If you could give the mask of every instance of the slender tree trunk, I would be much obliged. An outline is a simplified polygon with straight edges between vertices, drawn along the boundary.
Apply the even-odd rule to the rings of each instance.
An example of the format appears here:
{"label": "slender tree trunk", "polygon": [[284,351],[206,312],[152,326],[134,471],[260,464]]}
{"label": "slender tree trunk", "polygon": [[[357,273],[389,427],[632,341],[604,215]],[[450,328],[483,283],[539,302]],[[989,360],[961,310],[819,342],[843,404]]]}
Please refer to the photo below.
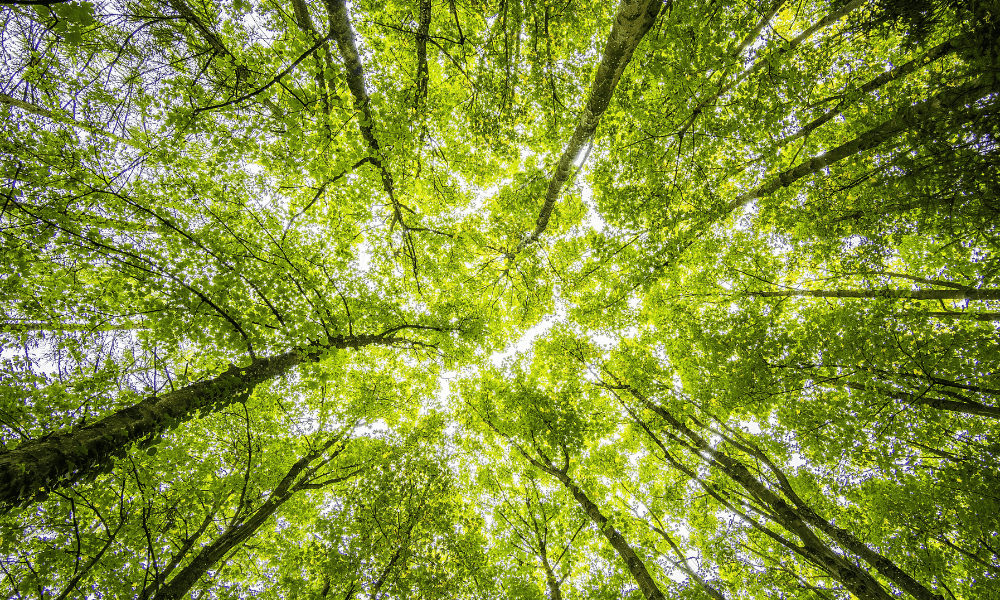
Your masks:
{"label": "slender tree trunk", "polygon": [[[167,0],[168,5],[187,22],[195,28],[216,54],[228,57],[235,67],[243,66],[236,57],[225,45],[222,41],[195,13],[189,4],[184,0]],[[261,101],[271,112],[275,118],[279,118],[283,115],[283,111],[267,97]]]}
{"label": "slender tree trunk", "polygon": [[774,520],[798,538],[802,542],[804,554],[829,573],[859,598],[870,600],[890,600],[891,596],[886,591],[871,574],[853,564],[835,551],[818,536],[792,506],[757,480],[745,465],[718,452],[702,440],[701,449],[704,453],[707,447],[711,452],[707,462],[713,464],[772,512]]}
{"label": "slender tree trunk", "polygon": [[[633,414],[634,420],[660,448],[667,462],[694,481],[710,496],[726,508],[741,517],[744,521],[776,542],[809,561],[831,576],[835,580],[843,582],[861,600],[891,600],[883,588],[865,572],[852,572],[856,567],[842,558],[827,545],[813,535],[811,539],[803,540],[789,524],[780,515],[769,509],[762,510],[753,504],[743,503],[749,511],[734,504],[727,499],[730,495],[719,486],[707,481],[696,472],[677,460],[644,421]],[[755,512],[780,525],[797,536],[802,542],[801,546],[766,527],[748,512]],[[667,434],[682,446],[688,445],[672,434]],[[700,457],[711,464],[712,460]]]}
{"label": "slender tree trunk", "polygon": [[[887,121],[828,151],[808,159],[796,166],[775,175],[759,186],[736,197],[718,210],[699,220],[680,236],[656,267],[657,270],[667,267],[679,258],[708,229],[715,223],[756,200],[767,196],[804,178],[815,174],[846,158],[871,150],[906,131],[922,125],[932,124],[949,114],[949,109],[974,102],[995,92],[997,77],[995,73],[986,73],[976,80],[954,88],[945,90],[934,97],[914,105],[901,108]],[[978,109],[969,109],[958,115],[964,121],[970,121],[980,117]],[[805,293],[796,294],[789,293],[784,295],[809,295]],[[865,297],[861,296],[834,296],[839,297]],[[782,295],[777,292],[769,295]],[[860,4],[856,0],[852,5]]]}
{"label": "slender tree trunk", "polygon": [[79,583],[90,571],[95,566],[100,563],[101,559],[106,552],[113,544],[116,539],[117,535],[125,524],[126,519],[122,518],[114,532],[109,537],[107,541],[96,554],[92,556],[84,568],[80,569],[54,600],[65,600],[76,588]]}
{"label": "slender tree trunk", "polygon": [[179,572],[171,581],[152,596],[153,600],[179,600],[187,595],[204,574],[223,559],[227,554],[253,536],[256,532],[291,496],[287,495],[277,498],[272,497],[245,522],[234,528],[229,528],[217,539],[201,551],[195,559]]}
{"label": "slender tree trunk", "polygon": [[840,384],[858,391],[873,391],[881,395],[910,404],[916,404],[925,405],[936,409],[959,413],[986,417],[1000,420],[1000,408],[990,406],[971,401],[954,401],[931,397],[921,394],[913,394],[881,388],[869,390],[864,385],[848,382],[844,382]]}
{"label": "slender tree trunk", "polygon": [[371,589],[368,597],[372,600],[378,600],[378,596],[393,570],[402,557],[405,551],[409,549],[410,543],[410,536],[420,517],[410,522],[405,533],[402,537],[402,541],[397,545],[392,556],[386,565],[382,570]]}
{"label": "slender tree trunk", "polygon": [[688,566],[684,555],[666,531],[656,526],[652,526],[653,531],[665,540],[677,556],[677,560],[669,559],[671,563],[681,570],[698,583],[706,593],[715,600],[726,600],[724,594],[699,576],[697,572]]}
{"label": "slender tree trunk", "polygon": [[[924,125],[929,125],[950,114],[949,109],[968,104],[994,93],[997,81],[997,74],[987,73],[976,80],[942,92],[934,97],[914,105],[901,108],[890,119],[831,150],[808,159],[796,166],[775,175],[756,188],[740,195],[703,218],[697,219],[689,229],[681,233],[656,266],[657,271],[671,265],[715,223],[756,200],[767,196],[804,178],[815,174],[846,158],[871,150],[906,131]],[[958,116],[965,122],[980,118],[982,110],[968,109]],[[807,293],[786,293],[770,292],[769,295],[810,295]],[[837,297],[868,297],[842,295]]]}
{"label": "slender tree trunk", "polygon": [[581,113],[577,126],[562,154],[548,185],[545,198],[533,231],[522,240],[512,254],[537,241],[546,229],[553,210],[562,188],[568,180],[574,163],[586,143],[593,137],[601,117],[608,108],[615,89],[638,44],[652,27],[664,4],[661,0],[624,0],[620,6],[606,44],[586,106]]}
{"label": "slender tree trunk", "polygon": [[971,312],[932,312],[924,313],[928,317],[940,319],[961,319],[996,322],[1000,320],[1000,313],[992,312]]}
{"label": "slender tree trunk", "polygon": [[332,107],[330,100],[332,96],[336,96],[336,91],[331,88],[328,73],[332,73],[334,68],[329,45],[318,32],[313,21],[305,0],[292,0],[293,10],[295,21],[299,28],[309,34],[314,43],[323,40],[323,50],[321,57],[314,57],[318,68],[314,78],[322,101],[324,112],[329,114]]}
{"label": "slender tree trunk", "polygon": [[540,529],[538,525],[538,521],[532,512],[530,502],[530,498],[526,503],[530,518],[535,539],[535,547],[537,547],[538,553],[546,579],[546,584],[549,591],[550,600],[562,600],[560,581],[556,576],[553,567],[548,558],[547,545],[548,529],[543,510],[543,523]]}
{"label": "slender tree trunk", "polygon": [[345,0],[326,0],[331,36],[335,40],[345,71],[346,81],[353,97],[355,109],[359,112],[359,126],[362,136],[369,148],[374,154],[373,160],[381,175],[384,189],[394,203],[394,217],[403,225],[401,212],[398,202],[395,198],[394,182],[391,174],[387,168],[381,147],[374,133],[374,122],[370,107],[370,98],[367,91],[364,68],[355,41],[355,33],[351,25]]}
{"label": "slender tree trunk", "polygon": [[513,443],[519,452],[526,460],[537,468],[551,475],[560,481],[574,497],[585,513],[597,527],[622,559],[639,587],[641,592],[647,600],[665,600],[665,596],[647,570],[644,563],[638,556],[625,538],[601,512],[598,506],[575,483],[568,475],[569,463],[568,455],[563,469],[558,468],[545,457],[543,453],[538,453],[542,460],[532,456],[519,444],[501,431],[490,421],[484,417],[484,421],[495,431]]}
{"label": "slender tree trunk", "polygon": [[868,547],[850,533],[829,523],[801,501],[785,478],[770,461],[765,461],[779,477],[783,491],[791,503],[782,498],[758,480],[746,465],[715,448],[696,432],[678,420],[666,409],[650,400],[633,388],[626,386],[629,392],[645,406],[664,419],[672,428],[691,442],[690,450],[697,456],[715,466],[773,512],[777,521],[800,539],[811,552],[825,563],[825,567],[858,597],[887,600],[891,598],[877,581],[866,572],[832,551],[812,530],[810,524],[832,538],[837,544],[858,556],[895,584],[920,600],[943,600],[940,596],[934,594],[891,561]]}
{"label": "slender tree trunk", "polygon": [[0,103],[16,107],[26,112],[47,118],[55,122],[74,127],[78,127],[91,133],[109,138],[118,143],[138,149],[143,149],[135,141],[119,137],[108,131],[107,127],[76,120],[71,116],[52,111],[41,106],[0,93]]}
{"label": "slender tree trunk", "polygon": [[180,547],[174,554],[171,560],[167,565],[149,585],[145,587],[139,597],[140,600],[147,600],[166,580],[169,576],[187,556],[197,542],[205,532],[213,521],[218,508],[218,502],[206,515],[198,529],[192,534],[185,538]]}
{"label": "slender tree trunk", "polygon": [[187,595],[206,572],[214,567],[228,554],[254,535],[280,507],[297,492],[308,487],[320,487],[345,480],[354,476],[356,472],[344,477],[328,480],[317,486],[309,485],[309,480],[319,467],[327,463],[329,458],[309,469],[310,465],[334,444],[337,440],[330,440],[319,449],[303,457],[292,466],[289,471],[263,504],[246,520],[233,523],[215,540],[207,546],[165,586],[154,592],[152,600],[179,600]]}
{"label": "slender tree trunk", "polygon": [[544,543],[540,544],[540,556],[543,568],[545,574],[547,587],[549,591],[550,600],[562,600],[561,588],[559,581],[556,577],[553,569],[549,562]]}
{"label": "slender tree trunk", "polygon": [[249,395],[258,384],[282,375],[302,362],[313,359],[323,352],[334,349],[358,348],[371,345],[389,345],[406,341],[392,336],[364,335],[338,338],[275,356],[255,359],[247,368],[232,366],[215,378],[195,383],[159,396],[150,396],[136,404],[120,410],[84,427],[53,432],[41,438],[27,441],[12,450],[0,453],[0,506],[42,500],[50,489],[64,486],[96,472],[110,464],[112,456],[123,452],[136,441],[159,434],[168,428],[202,413],[213,412]]}
{"label": "slender tree trunk", "polygon": [[811,297],[834,298],[869,298],[873,299],[882,298],[928,300],[1000,300],[1000,289],[933,290],[852,290],[838,289],[836,290],[792,290],[770,291],[747,291],[745,295],[760,297]]}
{"label": "slender tree trunk", "polygon": [[[695,107],[687,120],[675,134],[682,139],[699,115],[707,108],[711,106],[727,93],[756,73],[768,67],[783,55],[789,56],[790,52],[808,40],[817,32],[835,23],[848,14],[864,4],[864,0],[853,0],[828,14],[808,28],[795,38],[789,41],[766,57],[758,58],[750,68],[741,72],[728,83],[722,84],[716,92],[702,99]],[[754,31],[759,32],[774,15],[770,12],[758,24]],[[742,53],[748,43],[752,42],[749,35],[740,46],[737,53]],[[776,11],[781,6],[779,2],[771,10]],[[733,59],[738,61],[738,54]]]}
{"label": "slender tree trunk", "polygon": [[619,555],[632,575],[644,596],[648,600],[665,600],[665,597],[647,570],[644,563],[638,556],[625,538],[601,512],[599,508],[573,481],[564,471],[556,469],[545,470],[557,478],[571,493],[583,510],[599,529],[602,534]]}
{"label": "slender tree trunk", "polygon": [[[416,214],[403,204],[396,195],[394,179],[388,167],[388,158],[379,143],[375,135],[374,120],[370,107],[370,97],[366,89],[365,72],[355,40],[356,36],[350,21],[346,0],[326,0],[330,31],[330,35],[335,41],[345,70],[346,80],[354,101],[354,108],[359,114],[359,129],[370,151],[370,162],[378,169],[384,190],[391,202],[393,214],[390,223],[390,231],[398,224],[403,232],[403,243],[406,254],[410,259],[414,280],[419,291],[420,287],[417,252],[412,236],[412,231],[429,231],[423,227],[410,227],[405,220],[404,211]],[[429,28],[430,8],[428,4],[427,18]]]}
{"label": "slender tree trunk", "polygon": [[[939,377],[926,373],[916,373],[894,372],[862,365],[857,365],[859,370],[879,376],[888,381],[897,378],[909,381],[917,381],[922,385],[926,382],[937,386],[954,388],[972,392],[1000,397],[1000,389],[977,386]],[[947,390],[938,389],[934,392],[950,396],[967,403],[968,398]]]}
{"label": "slender tree trunk", "polygon": [[[946,90],[918,104],[901,108],[893,117],[853,139],[822,154],[813,157],[776,175],[755,189],[740,195],[729,203],[724,212],[728,214],[745,206],[755,199],[767,196],[784,187],[788,187],[798,180],[816,173],[843,159],[872,149],[919,124],[933,122],[948,114],[950,110],[967,103],[971,103],[994,92],[996,77],[992,74],[986,74],[978,79],[953,89]],[[972,120],[976,116],[973,110],[961,116],[966,120]]]}
{"label": "slender tree trunk", "polygon": [[427,45],[431,16],[431,0],[419,0],[419,23],[416,37],[417,45],[417,56],[416,91],[414,107],[419,112],[421,104],[426,101],[428,90],[429,73],[427,61]]}
{"label": "slender tree trunk", "polygon": [[[903,77],[941,58],[957,51],[962,43],[964,35],[946,41],[931,49],[924,55],[895,67],[881,74],[856,89],[861,95],[867,95],[887,84]],[[779,145],[783,145],[809,134],[840,114],[848,106],[848,101],[845,99],[791,135],[781,140]]]}
{"label": "slender tree trunk", "polygon": [[129,323],[109,325],[96,325],[73,323],[58,323],[31,321],[12,322],[0,324],[0,332],[20,333],[33,332],[51,332],[58,333],[71,331],[82,332],[119,331],[129,331],[149,328],[148,326],[140,323]]}
{"label": "slender tree trunk", "polygon": [[598,506],[579,488],[568,474],[568,461],[565,469],[560,469],[546,460],[542,462],[526,452],[521,446],[517,445],[519,452],[532,464],[541,470],[553,476],[561,482],[574,497],[585,513],[598,528],[603,535],[619,555],[632,575],[644,596],[648,600],[665,600],[665,597],[647,570],[644,563],[638,556],[625,538],[601,512]]}

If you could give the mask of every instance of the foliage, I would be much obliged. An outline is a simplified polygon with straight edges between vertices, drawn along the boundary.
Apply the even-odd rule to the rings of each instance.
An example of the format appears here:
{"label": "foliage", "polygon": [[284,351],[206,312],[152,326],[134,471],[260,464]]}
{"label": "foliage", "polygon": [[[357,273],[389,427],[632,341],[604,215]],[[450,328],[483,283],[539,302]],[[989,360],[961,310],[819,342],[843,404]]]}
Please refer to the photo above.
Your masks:
{"label": "foliage", "polygon": [[469,0],[390,2],[215,0],[0,0],[0,173],[0,591],[15,598],[538,598],[971,600],[1000,597],[1000,403],[1000,216],[998,11],[992,1],[811,0],[800,2]]}

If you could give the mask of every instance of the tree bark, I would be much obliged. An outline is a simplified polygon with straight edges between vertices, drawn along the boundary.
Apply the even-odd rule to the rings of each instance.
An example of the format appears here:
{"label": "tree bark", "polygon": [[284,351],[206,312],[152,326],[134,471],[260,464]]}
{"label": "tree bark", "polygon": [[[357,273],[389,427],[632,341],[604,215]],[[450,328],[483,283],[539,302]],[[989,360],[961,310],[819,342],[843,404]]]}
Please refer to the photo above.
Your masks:
{"label": "tree bark", "polygon": [[540,550],[543,569],[545,574],[547,587],[550,595],[550,600],[562,600],[561,588],[559,581],[556,577],[553,569],[549,562],[544,545],[540,545]]}
{"label": "tree bark", "polygon": [[327,0],[327,6],[331,36],[335,41],[345,69],[347,83],[354,100],[354,107],[360,114],[359,126],[362,136],[369,148],[375,155],[373,160],[381,175],[383,187],[394,204],[394,218],[403,226],[401,210],[396,200],[393,179],[385,164],[385,159],[379,143],[374,134],[374,122],[370,107],[370,98],[367,91],[364,70],[355,40],[355,33],[350,23],[345,0]]}
{"label": "tree bark", "polygon": [[891,598],[878,582],[869,574],[830,549],[809,526],[810,524],[829,536],[843,548],[851,551],[895,584],[920,600],[942,600],[941,596],[934,594],[891,561],[868,547],[849,532],[833,525],[803,503],[791,488],[783,474],[766,461],[782,482],[782,488],[791,503],[782,498],[757,479],[746,465],[715,448],[696,432],[678,420],[666,409],[650,400],[633,388],[626,386],[629,392],[645,406],[664,419],[670,426],[694,444],[688,448],[697,456],[715,466],[773,512],[777,521],[800,539],[815,557],[823,561],[824,566],[858,597],[887,600]]}
{"label": "tree bark", "polygon": [[[303,457],[292,466],[289,471],[263,504],[246,520],[231,524],[219,537],[206,547],[165,586],[154,592],[152,600],[178,600],[185,597],[206,572],[215,566],[231,551],[253,536],[279,508],[297,492],[309,486],[309,480],[316,470],[328,461],[328,459],[310,469],[310,464],[319,457],[337,441],[330,440],[319,449]],[[326,481],[322,485],[327,485],[348,479],[356,474],[356,472],[344,477]]]}
{"label": "tree bark", "polygon": [[881,290],[793,290],[771,291],[747,291],[746,295],[758,297],[810,297],[833,298],[869,298],[874,299],[881,298],[927,300],[1000,300],[1000,289],[933,290],[894,290],[885,289]]}
{"label": "tree bark", "polygon": [[619,555],[632,575],[646,600],[665,600],[665,597],[647,570],[644,563],[624,537],[601,512],[599,508],[574,482],[567,473],[568,461],[566,469],[560,469],[546,460],[543,462],[531,456],[520,445],[515,443],[518,450],[531,464],[559,480],[574,497],[583,510]]}
{"label": "tree bark", "polygon": [[125,452],[134,442],[157,435],[177,423],[189,420],[199,413],[214,412],[239,399],[247,397],[258,384],[281,375],[303,362],[317,358],[320,353],[335,349],[358,348],[371,345],[393,345],[407,340],[389,336],[363,335],[335,338],[276,356],[255,359],[248,367],[232,366],[215,378],[195,383],[159,396],[150,396],[138,403],[118,411],[84,427],[58,431],[37,439],[27,441],[12,450],[0,453],[0,506],[43,500],[49,489],[65,486],[109,465],[113,455]]}
{"label": "tree bark", "polygon": [[[412,231],[431,231],[425,228],[408,226],[404,218],[404,210],[416,214],[399,200],[396,193],[393,177],[388,167],[388,160],[375,135],[373,115],[370,109],[370,97],[367,93],[364,70],[355,40],[355,33],[350,21],[345,0],[326,0],[329,21],[330,35],[335,41],[345,69],[348,86],[354,99],[354,107],[360,116],[359,126],[362,136],[370,151],[370,162],[379,170],[383,188],[389,198],[392,208],[392,217],[390,223],[390,232],[397,223],[402,229],[405,254],[410,260],[414,280],[419,291],[418,262],[416,249],[412,236]],[[429,26],[430,13],[428,5],[427,17]]]}
{"label": "tree bark", "polygon": [[[831,150],[813,157],[772,177],[756,188],[740,195],[703,218],[697,219],[691,227],[679,234],[678,239],[656,265],[653,271],[658,271],[672,264],[715,223],[760,198],[765,197],[804,178],[820,172],[843,159],[868,151],[904,132],[922,126],[930,126],[947,113],[947,109],[965,103],[972,103],[995,92],[997,74],[988,73],[976,80],[940,93],[935,97],[911,106],[902,108],[890,119]],[[980,118],[982,110],[970,109],[960,115],[963,122]]]}
{"label": "tree bark", "polygon": [[789,531],[801,541],[805,555],[822,567],[859,598],[870,600],[891,600],[890,596],[871,574],[853,564],[837,553],[814,532],[794,507],[757,480],[745,465],[714,450],[702,439],[700,443],[696,442],[702,452],[710,452],[708,462],[714,465],[771,511],[773,520]]}
{"label": "tree bark", "polygon": [[647,570],[644,563],[624,537],[601,512],[599,508],[573,481],[564,471],[556,469],[545,470],[557,478],[572,494],[587,516],[591,519],[621,558],[637,583],[642,593],[647,600],[665,600],[665,597]]}
{"label": "tree bark", "polygon": [[[635,423],[639,425],[661,450],[665,459],[674,467],[696,482],[707,494],[733,513],[738,514],[747,523],[773,540],[812,563],[838,581],[842,581],[846,573],[847,585],[856,596],[864,600],[887,600],[891,598],[867,573],[861,572],[862,585],[858,585],[858,577],[850,571],[854,566],[847,562],[817,537],[813,535],[805,540],[783,520],[782,516],[769,509],[761,509],[762,504],[755,506],[749,502],[744,502],[748,509],[780,525],[798,537],[803,545],[799,546],[783,536],[771,530],[750,515],[748,511],[740,508],[727,499],[730,494],[717,485],[707,481],[696,472],[682,463],[668,451],[666,447],[645,422],[632,413]],[[689,449],[694,450],[674,435],[667,434],[673,439]],[[698,456],[703,460],[713,464],[710,458]],[[754,498],[755,502],[760,503],[759,498]]]}
{"label": "tree bark", "polygon": [[205,532],[213,521],[218,507],[218,502],[206,515],[198,529],[195,532],[184,539],[180,547],[174,554],[172,559],[163,570],[158,575],[152,583],[145,587],[139,597],[140,600],[148,600],[153,593],[164,583],[169,576],[187,556],[194,546],[197,541]]}
{"label": "tree bark", "polygon": [[667,558],[669,561],[698,583],[705,592],[715,600],[726,600],[724,594],[706,581],[694,570],[687,565],[687,559],[666,531],[663,529],[654,525],[652,529],[665,540],[677,556],[677,560]]}
{"label": "tree bark", "polygon": [[417,88],[415,98],[414,107],[419,111],[421,104],[426,101],[428,91],[429,71],[427,61],[427,45],[431,16],[431,0],[419,0],[419,24],[416,38],[417,44],[417,63],[416,84]]}
{"label": "tree bark", "polygon": [[[997,77],[996,73],[986,73],[976,80],[942,92],[934,97],[914,105],[901,108],[888,120],[833,149],[804,161],[798,165],[779,173],[754,189],[741,194],[717,210],[712,211],[707,217],[697,220],[691,228],[682,233],[674,246],[654,269],[659,270],[672,264],[716,222],[760,198],[765,197],[804,178],[815,174],[844,159],[873,149],[903,132],[922,126],[930,126],[947,114],[948,109],[963,104],[970,104],[995,92]],[[965,122],[981,117],[979,109],[970,109],[959,116]]]}
{"label": "tree bark", "polygon": [[[960,36],[946,41],[928,51],[925,55],[907,62],[881,74],[856,89],[861,95],[867,95],[887,84],[903,77],[941,58],[957,51],[962,41],[962,37]],[[844,99],[835,106],[804,126],[794,133],[780,141],[779,145],[784,145],[794,140],[805,136],[817,129],[841,113],[847,105],[848,101]]]}
{"label": "tree bark", "polygon": [[136,149],[143,150],[141,146],[132,140],[120,137],[108,131],[106,126],[83,122],[60,112],[54,112],[41,106],[0,93],[0,104],[5,104],[15,107],[28,113],[43,117],[70,127],[78,127],[94,134],[106,137],[118,143],[132,147]]}
{"label": "tree bark", "polygon": [[[949,109],[963,103],[971,103],[994,92],[996,77],[990,73],[962,86],[944,91],[931,98],[917,104],[899,109],[892,118],[829,151],[816,156],[778,174],[755,189],[740,195],[729,203],[723,213],[728,214],[745,206],[755,199],[769,195],[781,188],[789,186],[800,179],[818,172],[843,159],[872,149],[919,124],[932,122],[940,118]],[[974,113],[970,112],[967,119],[974,119]]]}
{"label": "tree bark", "polygon": [[[170,7],[201,34],[202,38],[206,41],[216,54],[228,57],[235,66],[244,66],[215,33],[196,15],[191,7],[183,0],[167,0]],[[268,98],[263,98],[262,102],[271,112],[275,118],[280,118],[284,114],[282,110]]]}
{"label": "tree bark", "polygon": [[659,0],[624,0],[620,6],[606,44],[586,106],[581,113],[577,126],[562,154],[548,185],[545,198],[537,220],[535,229],[521,241],[511,254],[516,254],[530,244],[537,242],[546,229],[556,202],[563,187],[569,178],[573,164],[586,144],[593,136],[601,117],[608,108],[615,89],[638,44],[653,25],[664,3]]}
{"label": "tree bark", "polygon": [[927,312],[925,316],[940,319],[963,319],[994,322],[1000,320],[1000,313],[992,312]]}
{"label": "tree bark", "polygon": [[[690,116],[677,132],[678,137],[682,138],[700,114],[724,95],[754,74],[772,64],[776,55],[787,54],[807,40],[818,31],[838,21],[843,17],[864,4],[864,0],[852,0],[852,1],[828,14],[808,28],[798,36],[781,47],[767,57],[758,59],[750,68],[743,71],[734,79],[730,82],[721,86],[716,92],[700,101],[693,110]],[[754,30],[758,32],[774,14],[770,12],[758,25]],[[745,48],[746,40],[740,45],[739,53]],[[780,7],[780,3],[772,10],[776,11]]]}
{"label": "tree bark", "polygon": [[575,484],[568,474],[569,458],[566,453],[564,469],[557,468],[542,452],[538,453],[541,460],[531,455],[518,443],[502,432],[487,418],[480,415],[489,427],[512,443],[520,454],[532,465],[559,480],[574,497],[585,513],[598,528],[622,559],[638,585],[641,592],[647,600],[666,600],[664,595],[648,572],[644,564],[624,537],[600,511],[596,504]]}
{"label": "tree bark", "polygon": [[330,100],[337,95],[335,89],[331,89],[330,82],[327,73],[333,72],[334,67],[331,53],[325,37],[320,35],[315,26],[305,0],[293,0],[292,3],[296,24],[312,38],[313,42],[323,41],[323,48],[322,57],[317,57],[316,62],[318,68],[315,77],[316,84],[322,100],[324,111],[329,114],[332,107]]}
{"label": "tree bark", "polygon": [[147,325],[136,323],[129,323],[113,325],[94,325],[75,323],[54,323],[31,321],[21,321],[19,322],[0,323],[0,332],[18,333],[37,332],[48,332],[59,333],[72,331],[92,333],[94,332],[127,331],[143,329],[148,329]]}
{"label": "tree bark", "polygon": [[994,407],[971,401],[963,401],[947,400],[915,394],[881,388],[869,389],[863,385],[846,381],[843,385],[851,389],[863,392],[870,391],[905,403],[925,405],[936,409],[959,413],[986,417],[1000,420],[1000,408]]}

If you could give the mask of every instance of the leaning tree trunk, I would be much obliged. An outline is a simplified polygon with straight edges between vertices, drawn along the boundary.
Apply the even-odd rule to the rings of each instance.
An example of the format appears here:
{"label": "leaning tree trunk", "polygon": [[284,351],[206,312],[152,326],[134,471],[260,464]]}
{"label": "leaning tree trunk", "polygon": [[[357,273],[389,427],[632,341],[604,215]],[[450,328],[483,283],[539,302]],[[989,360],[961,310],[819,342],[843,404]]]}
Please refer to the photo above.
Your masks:
{"label": "leaning tree trunk", "polygon": [[740,195],[701,218],[696,219],[693,225],[677,239],[656,266],[657,271],[673,264],[708,230],[723,219],[755,201],[766,197],[803,179],[825,171],[838,162],[854,156],[863,154],[911,130],[933,126],[948,116],[966,122],[982,118],[981,109],[965,108],[959,112],[958,107],[972,106],[979,100],[995,93],[998,79],[994,73],[987,73],[963,85],[948,89],[922,102],[900,108],[888,119],[875,127],[860,134],[855,138],[825,152],[807,159],[793,167],[772,175],[759,186]]}
{"label": "leaning tree trunk", "polygon": [[825,544],[810,526],[815,527],[831,538],[843,549],[850,551],[877,570],[894,584],[919,600],[942,600],[941,596],[935,594],[886,557],[873,550],[848,531],[838,527],[822,517],[800,499],[782,472],[763,454],[727,438],[730,443],[749,452],[756,458],[763,461],[777,476],[780,489],[788,501],[759,480],[744,463],[722,452],[660,405],[650,400],[631,386],[622,386],[646,407],[665,420],[672,429],[690,442],[688,449],[706,463],[717,468],[772,512],[772,518],[798,537],[814,557],[857,597],[886,600],[889,596],[874,578]]}
{"label": "leaning tree trunk", "polygon": [[638,585],[644,597],[648,600],[666,600],[664,595],[646,568],[644,563],[621,533],[600,510],[598,506],[573,481],[563,470],[546,470],[551,474],[555,476],[572,494],[584,511],[619,555]]}
{"label": "leaning tree trunk", "polygon": [[[756,59],[751,66],[738,74],[732,80],[722,85],[713,93],[701,99],[692,110],[691,114],[675,135],[682,140],[698,116],[715,104],[719,99],[752,76],[766,69],[773,68],[775,61],[783,56],[787,57],[798,47],[809,40],[816,33],[832,25],[864,4],[863,0],[854,0],[833,10],[793,39],[787,42],[770,54]],[[757,40],[757,36],[780,8],[782,2],[776,2],[732,54],[728,59],[738,64],[741,62],[741,55],[748,45]]]}
{"label": "leaning tree trunk", "polygon": [[[223,560],[228,554],[254,535],[282,505],[286,502],[298,491],[308,488],[318,488],[345,480],[355,476],[357,471],[352,472],[346,476],[327,480],[317,485],[309,482],[318,469],[328,462],[332,456],[309,469],[310,464],[324,453],[337,440],[330,440],[320,448],[297,461],[260,507],[245,521],[231,523],[221,535],[209,545],[205,546],[193,560],[176,574],[168,584],[153,593],[152,600],[178,600],[185,597],[203,576]],[[339,449],[333,455],[339,454]]]}
{"label": "leaning tree trunk", "polygon": [[979,403],[968,399],[960,400],[947,400],[926,395],[927,392],[919,394],[913,394],[881,387],[873,388],[859,383],[830,381],[829,383],[846,387],[861,392],[870,392],[899,401],[906,404],[915,405],[924,405],[935,409],[996,419],[1000,419],[1000,408]]}
{"label": "leaning tree trunk", "polygon": [[881,298],[927,300],[1000,300],[1000,289],[974,289],[970,288],[961,290],[893,290],[889,289],[875,290],[793,290],[771,291],[747,291],[746,295],[758,297],[797,297],[846,298],[865,298],[876,299]]}
{"label": "leaning tree trunk", "polygon": [[549,561],[543,545],[540,548],[540,556],[546,579],[546,584],[549,591],[549,596],[550,600],[563,600],[560,583]]}
{"label": "leaning tree trunk", "polygon": [[788,187],[799,180],[817,173],[846,158],[867,152],[911,129],[933,123],[949,116],[956,117],[964,121],[970,121],[978,117],[976,111],[956,112],[957,108],[975,104],[977,100],[995,93],[997,78],[991,74],[986,74],[977,79],[952,89],[948,89],[922,102],[899,109],[892,117],[875,127],[840,145],[773,176],[758,187],[735,198],[725,208],[724,215],[730,214],[757,199],[768,196],[782,188]]}
{"label": "leaning tree trunk", "polygon": [[[686,443],[675,433],[667,431],[667,436],[698,455],[700,459],[719,469],[743,488],[757,504],[767,507],[765,511],[751,508],[784,528],[800,540],[801,546],[771,532],[762,526],[736,506],[726,500],[724,491],[716,485],[707,482],[695,471],[682,463],[668,451],[665,445],[637,415],[633,414],[633,419],[660,448],[667,462],[696,482],[711,496],[735,513],[741,515],[745,521],[819,567],[845,586],[853,596],[862,600],[893,600],[891,596],[874,577],[835,551],[814,533],[789,504],[766,488],[748,472],[730,468],[732,464],[743,465],[731,459],[717,460],[717,454],[709,454],[705,449],[715,452],[710,445],[696,442],[692,445]],[[653,409],[655,413],[666,417],[675,430],[683,431],[688,429],[682,423],[678,429],[671,414]],[[648,408],[658,406],[641,397]],[[628,389],[633,395],[637,394],[633,389],[623,386],[615,389]]]}
{"label": "leaning tree trunk", "polygon": [[577,159],[585,144],[593,137],[600,119],[609,106],[615,89],[638,44],[652,27],[664,4],[659,0],[626,0],[621,3],[602,55],[586,106],[582,111],[575,131],[564,149],[548,185],[544,201],[536,221],[536,228],[522,240],[513,252],[515,254],[530,244],[537,242],[547,227],[556,202],[564,185],[568,181],[573,162]]}
{"label": "leaning tree trunk", "polygon": [[573,480],[568,474],[568,463],[561,469],[547,461],[543,462],[535,458],[515,443],[520,453],[534,466],[558,479],[573,496],[584,512],[599,529],[602,534],[619,555],[638,585],[643,596],[648,600],[666,600],[664,595],[646,568],[645,564],[625,538],[599,508]]}
{"label": "leaning tree trunk", "polygon": [[162,395],[153,395],[84,427],[64,429],[23,443],[14,449],[0,454],[0,507],[46,499],[48,491],[96,474],[111,465],[112,457],[121,454],[136,441],[154,436],[197,415],[216,411],[248,395],[259,384],[284,374],[297,365],[331,349],[359,348],[370,345],[389,345],[406,340],[377,334],[335,338],[275,356],[255,359],[248,367],[232,366],[217,377],[192,384]]}
{"label": "leaning tree trunk", "polygon": [[1000,320],[1000,313],[994,312],[958,312],[954,311],[944,312],[934,312],[920,313],[913,311],[905,314],[910,315],[920,314],[930,318],[943,319],[962,319],[995,322]]}

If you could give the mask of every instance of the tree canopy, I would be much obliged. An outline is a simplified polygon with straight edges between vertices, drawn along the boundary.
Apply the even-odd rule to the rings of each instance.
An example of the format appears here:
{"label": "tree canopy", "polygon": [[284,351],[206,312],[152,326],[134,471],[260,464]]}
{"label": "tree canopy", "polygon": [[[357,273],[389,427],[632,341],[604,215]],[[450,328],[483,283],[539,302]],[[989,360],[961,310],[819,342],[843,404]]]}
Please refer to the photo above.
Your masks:
{"label": "tree canopy", "polygon": [[690,0],[389,0],[0,0],[0,171],[0,591],[10,598],[48,600],[75,598],[606,599],[971,600],[1000,598],[1000,87],[999,4],[994,0]]}

